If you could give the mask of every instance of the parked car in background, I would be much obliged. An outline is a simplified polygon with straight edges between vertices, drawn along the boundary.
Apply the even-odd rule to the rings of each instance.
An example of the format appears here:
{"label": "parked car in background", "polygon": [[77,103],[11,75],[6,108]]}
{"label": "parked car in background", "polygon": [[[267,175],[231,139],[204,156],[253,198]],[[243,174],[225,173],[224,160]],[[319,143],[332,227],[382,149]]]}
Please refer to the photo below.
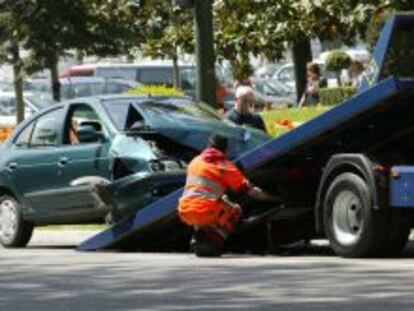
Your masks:
{"label": "parked car in background", "polygon": [[[0,127],[12,127],[16,126],[17,105],[14,91],[12,92],[0,92]],[[54,102],[50,94],[44,93],[35,93],[25,92],[23,96],[24,96],[25,108],[25,117],[28,117],[34,113],[42,109],[50,106],[54,104]]]}
{"label": "parked car in background", "polygon": [[[10,247],[25,246],[30,239],[34,226],[56,223],[68,224],[73,223],[86,223],[102,221],[112,207],[100,203],[96,196],[91,195],[90,184],[78,181],[84,176],[96,176],[109,180],[134,179],[139,185],[132,191],[126,191],[126,201],[129,195],[134,201],[139,201],[133,208],[138,209],[152,200],[169,192],[171,187],[184,184],[186,164],[205,147],[209,136],[217,131],[229,139],[229,156],[233,158],[267,141],[270,137],[258,130],[227,124],[210,108],[204,105],[196,104],[186,97],[168,97],[125,95],[111,95],[98,97],[78,98],[43,110],[27,119],[17,127],[14,132],[0,148],[0,243]],[[35,175],[36,182],[32,182]]]}
{"label": "parked car in background", "polygon": [[139,87],[141,84],[134,81],[122,79],[99,78],[93,77],[71,77],[60,79],[61,87],[61,99],[70,99],[74,98],[91,96],[113,94],[121,94],[131,89]]}
{"label": "parked car in background", "polygon": [[[254,92],[256,108],[263,108],[267,106],[274,107],[284,105],[295,105],[296,101],[296,93],[293,89],[277,80],[273,79],[251,79],[251,85]],[[234,104],[235,98],[235,91],[232,89],[224,99],[224,104],[227,111],[232,108]]]}
{"label": "parked car in background", "polygon": [[255,70],[254,75],[255,78],[258,79],[268,79],[273,77],[277,70],[287,63],[278,63],[276,64],[269,64],[261,66]]}
{"label": "parked car in background", "polygon": [[[173,66],[172,61],[149,61],[147,62],[124,64],[93,64],[73,66],[68,68],[62,75],[62,77],[77,77],[82,76],[118,79],[132,80],[143,84],[152,85],[160,85],[173,86]],[[179,64],[180,88],[189,95],[194,95],[195,87],[195,66],[181,63]]]}

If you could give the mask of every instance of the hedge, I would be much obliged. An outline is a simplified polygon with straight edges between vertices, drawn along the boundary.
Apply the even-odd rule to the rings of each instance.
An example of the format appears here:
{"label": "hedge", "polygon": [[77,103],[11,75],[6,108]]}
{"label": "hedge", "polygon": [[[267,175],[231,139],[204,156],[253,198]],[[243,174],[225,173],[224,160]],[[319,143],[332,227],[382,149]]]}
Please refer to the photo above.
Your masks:
{"label": "hedge", "polygon": [[334,105],[341,103],[352,96],[353,95],[357,92],[357,88],[348,86],[346,87],[321,88],[318,92],[319,96],[320,104],[329,106]]}
{"label": "hedge", "polygon": [[163,85],[143,85],[133,89],[131,89],[126,92],[128,94],[134,95],[138,95],[169,96],[186,96],[186,95],[183,91]]}

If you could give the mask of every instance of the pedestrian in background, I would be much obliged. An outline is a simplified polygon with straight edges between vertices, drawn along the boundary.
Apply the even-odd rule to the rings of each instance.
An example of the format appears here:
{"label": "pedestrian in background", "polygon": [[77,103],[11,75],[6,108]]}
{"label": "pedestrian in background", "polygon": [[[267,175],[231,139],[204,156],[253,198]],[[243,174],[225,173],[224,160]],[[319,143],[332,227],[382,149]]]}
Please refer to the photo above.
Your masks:
{"label": "pedestrian in background", "polygon": [[299,107],[304,106],[311,106],[316,105],[319,101],[319,97],[318,90],[321,88],[327,87],[327,81],[323,76],[322,78],[320,67],[316,64],[311,62],[307,64],[307,84],[304,92],[299,103]]}
{"label": "pedestrian in background", "polygon": [[353,61],[352,61],[347,71],[348,75],[345,85],[349,86],[358,87],[360,86],[362,79],[364,70],[364,66],[363,65],[360,61],[355,60]]}
{"label": "pedestrian in background", "polygon": [[241,85],[236,90],[234,106],[225,116],[225,120],[226,119],[238,125],[246,125],[267,132],[266,129],[265,124],[261,116],[252,112],[253,107],[255,98],[253,89],[249,86]]}

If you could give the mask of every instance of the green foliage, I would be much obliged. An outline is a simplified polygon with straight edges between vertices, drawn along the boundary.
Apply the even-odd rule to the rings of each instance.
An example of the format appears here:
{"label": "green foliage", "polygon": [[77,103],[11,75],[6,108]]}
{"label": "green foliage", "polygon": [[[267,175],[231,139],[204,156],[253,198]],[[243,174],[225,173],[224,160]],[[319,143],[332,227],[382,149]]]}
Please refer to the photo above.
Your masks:
{"label": "green foliage", "polygon": [[318,93],[319,95],[320,100],[320,104],[326,106],[332,106],[341,103],[352,96],[357,92],[357,88],[356,87],[346,86],[341,86],[343,87],[325,88],[319,89]]}
{"label": "green foliage", "polygon": [[343,69],[347,69],[351,63],[351,57],[345,52],[338,50],[329,53],[326,58],[325,65],[326,69],[329,71],[333,71],[337,72],[342,70]]}
{"label": "green foliage", "polygon": [[380,32],[385,24],[385,23],[392,14],[392,10],[379,10],[379,11],[372,15],[372,17],[369,22],[367,29],[365,33],[365,41],[367,45],[369,50],[372,52],[378,40]]}
{"label": "green foliage", "polygon": [[186,94],[180,90],[173,88],[161,85],[144,85],[127,91],[126,93],[128,94],[137,95],[168,96],[177,96],[181,97],[186,96]]}
{"label": "green foliage", "polygon": [[194,32],[193,17],[190,10],[178,7],[165,0],[152,0],[141,2],[137,19],[145,39],[141,46],[145,55],[155,58],[176,58],[179,51],[190,53],[194,51]]}
{"label": "green foliage", "polygon": [[237,62],[233,62],[232,66],[233,72],[233,76],[234,76],[236,80],[241,81],[248,79],[253,73],[253,67],[247,62],[243,62],[241,63]]}
{"label": "green foliage", "polygon": [[278,120],[284,119],[292,122],[296,127],[303,123],[329,110],[331,107],[321,106],[316,106],[314,107],[288,108],[272,110],[263,112],[262,115],[266,125],[267,130],[271,136],[278,136],[289,131],[289,129],[278,124]]}

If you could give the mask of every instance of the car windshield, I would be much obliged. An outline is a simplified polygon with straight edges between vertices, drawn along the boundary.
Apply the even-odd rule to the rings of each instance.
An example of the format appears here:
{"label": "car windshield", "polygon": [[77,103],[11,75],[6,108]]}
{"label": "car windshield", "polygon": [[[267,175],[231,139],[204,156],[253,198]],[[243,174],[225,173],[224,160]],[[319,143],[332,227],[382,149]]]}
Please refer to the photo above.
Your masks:
{"label": "car windshield", "polygon": [[171,122],[175,120],[191,120],[195,121],[210,120],[221,120],[221,118],[215,111],[205,104],[192,102],[187,100],[182,100],[173,99],[169,100],[163,100],[159,102],[151,101],[140,103],[135,103],[130,100],[121,100],[123,101],[113,100],[104,102],[104,106],[117,129],[123,131],[127,131],[135,128],[138,123],[143,122],[143,118],[163,120]]}
{"label": "car windshield", "polygon": [[258,81],[254,83],[254,86],[257,92],[267,95],[284,96],[286,96],[292,93],[292,90],[288,87],[278,82],[270,80],[265,80],[267,81]]}

